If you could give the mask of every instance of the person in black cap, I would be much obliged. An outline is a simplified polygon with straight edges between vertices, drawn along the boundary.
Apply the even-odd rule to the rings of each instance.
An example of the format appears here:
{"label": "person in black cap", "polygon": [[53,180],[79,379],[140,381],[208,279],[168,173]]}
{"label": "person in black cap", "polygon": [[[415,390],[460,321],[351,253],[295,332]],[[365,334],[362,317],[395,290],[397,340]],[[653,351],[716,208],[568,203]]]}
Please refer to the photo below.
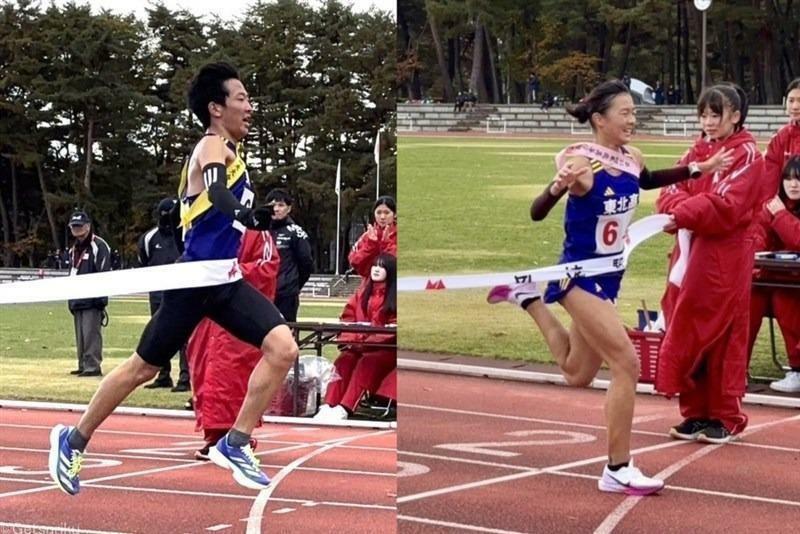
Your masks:
{"label": "person in black cap", "polygon": [[[177,203],[177,199],[168,197],[161,200],[156,208],[157,225],[149,230],[141,236],[138,242],[138,260],[140,266],[154,266],[174,263],[180,255],[175,242],[173,225],[171,213]],[[171,376],[171,362],[167,361],[153,382],[145,386],[146,389],[163,388],[170,388],[174,392],[184,392],[190,390],[190,382],[185,345],[179,349],[179,365],[180,371],[177,384],[173,387],[173,382]],[[159,309],[164,293],[160,291],[156,291],[149,294],[151,317]]]}
{"label": "person in black cap", "polygon": [[[98,298],[76,299],[68,301],[69,310],[73,314],[77,348],[78,368],[70,373],[82,377],[101,376],[102,350],[102,325],[108,300],[107,296]],[[75,241],[70,250],[70,275],[80,275],[110,270],[110,248],[105,240],[94,234],[90,218],[84,210],[72,212],[69,222],[69,226]]]}
{"label": "person in black cap", "polygon": [[266,198],[267,205],[272,207],[273,211],[270,232],[276,244],[280,257],[280,266],[277,287],[277,292],[274,303],[287,322],[297,321],[297,313],[299,306],[299,295],[302,288],[309,278],[313,269],[313,260],[308,235],[290,216],[293,200],[290,194],[282,189],[273,189]]}

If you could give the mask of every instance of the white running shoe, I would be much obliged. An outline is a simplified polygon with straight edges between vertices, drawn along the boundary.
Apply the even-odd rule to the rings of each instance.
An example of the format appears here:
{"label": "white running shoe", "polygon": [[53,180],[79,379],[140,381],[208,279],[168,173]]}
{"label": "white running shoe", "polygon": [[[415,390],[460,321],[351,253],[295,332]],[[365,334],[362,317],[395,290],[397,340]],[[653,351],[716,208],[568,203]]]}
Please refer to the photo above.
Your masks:
{"label": "white running shoe", "polygon": [[800,392],[800,372],[788,371],[783,379],[770,383],[769,387],[776,391],[790,393],[795,393]]}
{"label": "white running shoe", "polygon": [[494,304],[504,302],[509,302],[517,305],[522,306],[523,302],[533,299],[538,299],[543,296],[536,283],[519,283],[521,284],[500,285],[493,287],[487,295],[487,303]]}
{"label": "white running shoe", "polygon": [[323,405],[313,419],[322,422],[326,422],[343,421],[348,419],[348,413],[346,409],[340,405],[332,407],[328,405]]}
{"label": "white running shoe", "polygon": [[628,495],[644,496],[659,492],[664,486],[664,481],[646,476],[637,468],[634,465],[632,457],[628,466],[623,467],[616,471],[611,471],[606,464],[602,476],[598,482],[598,490],[606,492],[624,493]]}
{"label": "white running shoe", "polygon": [[329,404],[324,404],[319,407],[318,413],[313,416],[312,420],[325,420],[328,414],[331,412],[332,408]]}

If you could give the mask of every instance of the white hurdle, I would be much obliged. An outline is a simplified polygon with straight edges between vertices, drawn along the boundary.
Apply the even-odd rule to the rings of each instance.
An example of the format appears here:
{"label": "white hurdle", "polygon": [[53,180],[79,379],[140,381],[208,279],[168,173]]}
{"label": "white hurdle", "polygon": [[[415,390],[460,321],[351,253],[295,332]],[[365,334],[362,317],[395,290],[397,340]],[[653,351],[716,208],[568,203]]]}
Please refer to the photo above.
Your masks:
{"label": "white hurdle", "polygon": [[[685,119],[664,119],[663,124],[663,136],[680,136],[687,137],[687,124]],[[668,131],[669,125],[673,125],[672,124],[676,125],[677,131]]]}
{"label": "white hurdle", "polygon": [[573,135],[592,135],[593,133],[590,126],[587,124],[582,125],[573,119],[570,123],[570,133]]}
{"label": "white hurdle", "polygon": [[[492,133],[499,134],[507,134],[507,121],[499,117],[487,117],[486,122],[486,133],[488,134]],[[492,130],[491,125],[493,121],[498,122],[502,124],[502,128],[497,130]]]}
{"label": "white hurdle", "polygon": [[397,131],[414,132],[414,127],[413,118],[411,114],[407,114],[397,114]]}

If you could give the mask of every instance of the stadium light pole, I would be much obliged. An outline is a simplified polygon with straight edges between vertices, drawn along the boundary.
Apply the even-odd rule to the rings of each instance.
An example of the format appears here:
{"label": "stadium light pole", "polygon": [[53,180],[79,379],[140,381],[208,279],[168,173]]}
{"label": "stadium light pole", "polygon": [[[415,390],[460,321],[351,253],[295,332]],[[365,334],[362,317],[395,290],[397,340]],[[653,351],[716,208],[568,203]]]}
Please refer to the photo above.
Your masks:
{"label": "stadium light pole", "polygon": [[706,13],[712,4],[712,0],[694,0],[694,5],[702,14],[702,40],[701,63],[701,92],[706,86],[706,50],[707,46],[706,41],[706,34],[707,20]]}

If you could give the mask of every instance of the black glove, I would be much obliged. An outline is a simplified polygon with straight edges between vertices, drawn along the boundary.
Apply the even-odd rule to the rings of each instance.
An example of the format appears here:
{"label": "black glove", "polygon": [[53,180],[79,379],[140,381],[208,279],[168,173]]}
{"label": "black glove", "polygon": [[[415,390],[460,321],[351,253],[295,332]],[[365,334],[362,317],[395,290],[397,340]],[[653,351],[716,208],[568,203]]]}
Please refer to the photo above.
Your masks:
{"label": "black glove", "polygon": [[264,206],[253,209],[251,208],[244,208],[236,212],[235,219],[243,224],[247,228],[258,230],[269,230],[273,211],[272,206]]}

